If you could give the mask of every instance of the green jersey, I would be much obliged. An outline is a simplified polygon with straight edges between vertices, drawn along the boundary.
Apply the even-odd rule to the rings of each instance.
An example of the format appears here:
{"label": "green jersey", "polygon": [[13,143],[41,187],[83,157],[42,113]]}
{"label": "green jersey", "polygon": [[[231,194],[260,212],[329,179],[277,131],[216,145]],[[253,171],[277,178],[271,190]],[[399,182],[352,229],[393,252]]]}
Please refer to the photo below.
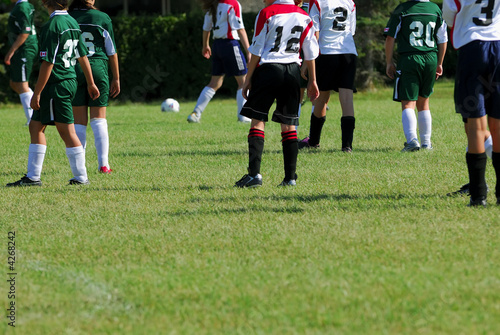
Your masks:
{"label": "green jersey", "polygon": [[56,83],[68,79],[77,78],[74,67],[77,62],[77,58],[88,55],[88,51],[81,37],[81,32],[78,23],[65,11],[55,11],[51,16],[49,20],[42,28],[41,32],[40,59],[53,64],[53,69],[50,77],[48,83]]}
{"label": "green jersey", "polygon": [[38,43],[36,35],[36,31],[34,25],[34,13],[35,11],[33,5],[26,0],[18,1],[10,14],[8,21],[8,36],[10,45],[12,45],[20,34],[27,34],[29,35],[25,43],[17,50],[22,51],[27,48],[38,48]]}
{"label": "green jersey", "polygon": [[384,35],[393,37],[397,40],[398,53],[403,54],[420,54],[428,52],[437,52],[437,45],[443,43],[447,43],[447,38],[446,25],[442,17],[441,9],[435,4],[427,0],[411,0],[399,5],[392,14],[384,31]]}
{"label": "green jersey", "polygon": [[75,10],[69,13],[78,23],[82,32],[83,39],[89,51],[88,59],[103,59],[107,60],[109,56],[116,54],[116,49],[111,19],[108,15],[98,10],[90,9],[86,10]]}

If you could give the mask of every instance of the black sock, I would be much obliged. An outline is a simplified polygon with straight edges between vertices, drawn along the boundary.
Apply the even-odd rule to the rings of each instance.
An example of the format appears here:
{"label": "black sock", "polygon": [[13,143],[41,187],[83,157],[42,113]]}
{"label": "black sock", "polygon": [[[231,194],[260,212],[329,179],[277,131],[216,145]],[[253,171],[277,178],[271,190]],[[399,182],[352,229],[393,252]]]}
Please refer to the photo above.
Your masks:
{"label": "black sock", "polygon": [[283,156],[284,160],[285,180],[289,180],[296,179],[296,170],[298,151],[298,141],[296,129],[292,131],[284,132],[281,133],[282,139]]}
{"label": "black sock", "polygon": [[475,201],[482,200],[487,198],[487,188],[485,179],[485,175],[487,158],[486,153],[476,154],[466,153],[466,160],[468,168],[469,174],[470,188],[470,192],[471,200]]}
{"label": "black sock", "polygon": [[500,198],[500,153],[494,152],[492,154],[492,160],[493,166],[495,170],[496,176],[496,180],[497,178],[495,192],[497,198]]}
{"label": "black sock", "polygon": [[260,169],[265,137],[264,135],[264,131],[255,128],[251,128],[249,132],[248,138],[249,150],[249,165],[248,172],[250,176],[254,176],[260,173]]}
{"label": "black sock", "polygon": [[341,117],[341,121],[342,141],[342,148],[352,148],[353,137],[353,133],[355,128],[355,117],[353,116],[344,116],[346,117]]}
{"label": "black sock", "polygon": [[318,144],[319,144],[322,130],[324,124],[326,120],[326,115],[325,117],[317,118],[312,112],[311,116],[310,127],[310,134],[309,145],[314,146]]}

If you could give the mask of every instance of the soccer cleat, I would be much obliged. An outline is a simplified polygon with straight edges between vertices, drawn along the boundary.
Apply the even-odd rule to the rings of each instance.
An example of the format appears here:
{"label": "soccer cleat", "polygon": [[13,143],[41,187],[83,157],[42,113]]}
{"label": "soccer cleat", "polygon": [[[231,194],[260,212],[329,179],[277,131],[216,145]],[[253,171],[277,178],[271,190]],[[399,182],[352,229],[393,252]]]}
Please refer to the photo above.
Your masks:
{"label": "soccer cleat", "polygon": [[201,115],[199,115],[195,112],[193,112],[188,116],[187,121],[190,123],[200,123]]}
{"label": "soccer cleat", "polygon": [[423,150],[432,150],[434,149],[431,144],[427,145],[422,145],[421,148]]}
{"label": "soccer cleat", "polygon": [[315,149],[319,148],[321,146],[318,144],[311,146],[309,143],[310,138],[309,136],[305,137],[305,138],[298,142],[298,149],[310,148]]}
{"label": "soccer cleat", "polygon": [[458,195],[462,196],[467,195],[468,197],[469,193],[469,190],[470,184],[468,183],[461,186],[459,190],[453,192],[447,193],[447,196],[453,196]]}
{"label": "soccer cleat", "polygon": [[417,151],[420,149],[420,145],[417,139],[414,139],[409,142],[410,143],[405,142],[404,144],[404,148],[400,151],[403,152],[412,152]]}
{"label": "soccer cleat", "polygon": [[241,178],[241,179],[236,182],[234,186],[236,187],[243,188],[251,188],[258,187],[262,186],[262,176],[259,174],[253,177],[247,174]]}
{"label": "soccer cleat", "polygon": [[98,172],[104,174],[112,174],[110,173],[114,170],[107,168],[109,167],[103,166],[101,167],[100,167]]}
{"label": "soccer cleat", "polygon": [[69,180],[69,184],[67,185],[86,185],[90,184],[90,183],[88,179],[83,182],[80,181],[74,178],[73,178]]}
{"label": "soccer cleat", "polygon": [[19,180],[15,182],[6,184],[6,187],[16,187],[35,186],[42,186],[42,184],[41,180],[36,181],[32,180],[25,175]]}
{"label": "soccer cleat", "polygon": [[285,187],[296,186],[296,180],[292,179],[288,180],[284,179],[278,186],[279,187]]}
{"label": "soccer cleat", "polygon": [[342,150],[342,152],[347,153],[352,153],[352,148],[350,147],[344,147],[340,150]]}
{"label": "soccer cleat", "polygon": [[473,200],[471,197],[468,207],[487,207],[487,203],[486,199],[481,199]]}

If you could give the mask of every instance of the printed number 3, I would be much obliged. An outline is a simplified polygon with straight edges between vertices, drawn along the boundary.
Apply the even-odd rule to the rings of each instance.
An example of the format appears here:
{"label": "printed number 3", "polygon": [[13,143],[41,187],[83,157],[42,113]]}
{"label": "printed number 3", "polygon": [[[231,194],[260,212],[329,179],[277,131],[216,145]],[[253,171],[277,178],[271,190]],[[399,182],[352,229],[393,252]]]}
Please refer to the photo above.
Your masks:
{"label": "printed number 3", "polygon": [[[488,26],[492,23],[494,4],[495,6],[495,0],[487,0],[488,4],[484,7],[483,6],[480,13],[485,14],[486,18],[486,19],[475,17],[473,19],[474,24],[478,25],[479,26]],[[476,0],[475,4],[480,4],[484,1],[482,0]]]}
{"label": "printed number 3", "polygon": [[76,59],[81,57],[80,56],[77,47],[79,40],[67,40],[65,44],[64,45],[63,50],[66,51],[63,56],[62,59],[64,63],[65,68],[69,68],[76,65]]}

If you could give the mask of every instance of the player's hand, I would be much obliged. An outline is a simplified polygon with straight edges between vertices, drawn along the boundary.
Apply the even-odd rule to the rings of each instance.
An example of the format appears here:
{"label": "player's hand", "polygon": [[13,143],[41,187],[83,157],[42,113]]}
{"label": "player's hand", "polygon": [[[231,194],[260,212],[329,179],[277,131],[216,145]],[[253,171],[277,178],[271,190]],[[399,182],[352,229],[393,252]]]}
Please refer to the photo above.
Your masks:
{"label": "player's hand", "polygon": [[202,50],[202,56],[207,59],[209,59],[211,56],[211,49],[208,45],[208,47],[204,47]]}
{"label": "player's hand", "polygon": [[92,85],[88,85],[88,90],[89,96],[93,99],[91,100],[96,100],[100,95],[100,93],[96,85],[94,84],[90,84]]}
{"label": "player's hand", "polygon": [[118,79],[114,80],[116,79],[112,80],[110,88],[110,95],[113,99],[114,98],[119,94],[121,90],[120,89],[120,83]]}
{"label": "player's hand", "polygon": [[301,76],[304,80],[308,80],[308,75],[307,77],[308,71],[308,70],[307,66],[302,66],[301,71]]}
{"label": "player's hand", "polygon": [[39,110],[40,108],[40,95],[33,94],[30,104],[30,107],[34,110]]}
{"label": "player's hand", "polygon": [[308,83],[307,91],[307,95],[310,99],[312,101],[316,100],[319,96],[319,89],[317,85],[316,81],[313,81]]}
{"label": "player's hand", "polygon": [[245,100],[248,100],[248,94],[251,88],[251,81],[247,79],[249,78],[247,77],[243,85],[242,90],[242,95]]}
{"label": "player's hand", "polygon": [[443,75],[443,67],[442,65],[438,65],[436,71],[436,80],[441,76]]}
{"label": "player's hand", "polygon": [[4,62],[5,64],[9,66],[11,65],[11,59],[13,55],[14,54],[8,53],[5,55]]}
{"label": "player's hand", "polygon": [[388,63],[386,67],[386,72],[387,76],[391,79],[394,79],[396,74],[396,67],[394,63]]}

